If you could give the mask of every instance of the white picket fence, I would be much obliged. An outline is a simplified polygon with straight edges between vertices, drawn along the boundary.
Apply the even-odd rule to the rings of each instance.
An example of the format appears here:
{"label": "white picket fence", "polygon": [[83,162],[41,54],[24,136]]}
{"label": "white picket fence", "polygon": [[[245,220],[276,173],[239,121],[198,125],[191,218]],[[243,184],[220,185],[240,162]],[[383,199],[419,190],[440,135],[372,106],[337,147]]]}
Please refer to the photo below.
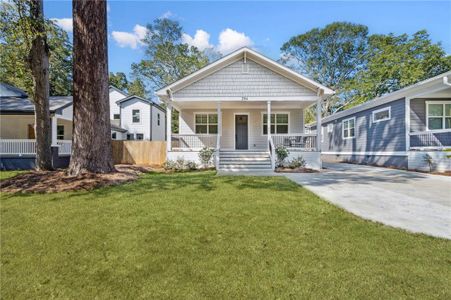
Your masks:
{"label": "white picket fence", "polygon": [[[36,141],[33,139],[0,139],[0,155],[36,155]],[[59,151],[59,155],[71,155],[71,146],[72,142],[69,140],[60,140],[56,143],[60,146]]]}

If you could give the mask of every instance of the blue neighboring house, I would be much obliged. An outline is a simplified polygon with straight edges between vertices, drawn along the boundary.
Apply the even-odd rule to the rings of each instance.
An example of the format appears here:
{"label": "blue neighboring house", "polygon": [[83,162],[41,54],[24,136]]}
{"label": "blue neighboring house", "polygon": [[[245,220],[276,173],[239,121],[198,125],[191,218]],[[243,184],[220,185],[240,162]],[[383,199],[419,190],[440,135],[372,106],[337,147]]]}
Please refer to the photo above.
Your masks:
{"label": "blue neighboring house", "polygon": [[[324,162],[349,162],[384,166],[416,170],[429,170],[429,165],[425,159],[427,155],[431,158],[436,171],[451,171],[451,152],[443,151],[451,148],[451,71],[445,73],[410,86],[324,118],[322,122],[321,146],[322,158]],[[316,130],[316,124],[312,124],[310,130]]]}

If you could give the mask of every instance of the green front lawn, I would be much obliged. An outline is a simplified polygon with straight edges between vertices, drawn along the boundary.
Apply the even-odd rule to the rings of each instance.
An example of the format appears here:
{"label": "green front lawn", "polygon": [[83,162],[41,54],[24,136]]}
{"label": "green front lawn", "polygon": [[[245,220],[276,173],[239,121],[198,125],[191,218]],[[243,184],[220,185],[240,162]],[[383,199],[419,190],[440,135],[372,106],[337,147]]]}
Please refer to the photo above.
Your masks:
{"label": "green front lawn", "polygon": [[179,174],[147,174],[134,183],[87,192],[12,196],[3,194],[1,199],[1,294],[3,299],[62,298],[90,299],[95,298],[166,298],[170,299],[229,298],[391,298],[451,298],[451,242],[420,235],[416,235],[362,220],[329,204],[284,178],[250,177],[216,177],[211,171]]}
{"label": "green front lawn", "polygon": [[8,179],[12,177],[17,176],[19,174],[27,172],[28,171],[18,170],[13,170],[11,171],[0,171],[0,181],[3,180]]}

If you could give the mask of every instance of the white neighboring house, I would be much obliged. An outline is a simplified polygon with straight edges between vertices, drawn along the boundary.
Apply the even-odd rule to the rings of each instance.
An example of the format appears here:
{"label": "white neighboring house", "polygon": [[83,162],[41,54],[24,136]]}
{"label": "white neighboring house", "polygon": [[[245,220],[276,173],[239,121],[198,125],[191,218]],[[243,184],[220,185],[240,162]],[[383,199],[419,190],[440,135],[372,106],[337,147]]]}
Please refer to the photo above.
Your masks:
{"label": "white neighboring house", "polygon": [[127,130],[126,139],[131,140],[145,140],[164,141],[166,132],[165,131],[165,110],[157,104],[147,99],[132,95],[118,100],[115,103],[119,109],[119,126]]}
{"label": "white neighboring house", "polygon": [[[304,110],[311,105],[319,103],[326,97],[333,95],[334,91],[289,69],[249,48],[242,48],[171,84],[157,91],[157,96],[167,105],[167,158],[173,160],[181,157],[198,162],[199,150],[204,147],[215,148],[215,162],[217,169],[234,171],[253,170],[270,170],[275,168],[275,146],[282,145],[290,149],[291,159],[302,155],[308,167],[321,169],[320,146],[320,133],[312,134],[304,133]],[[172,134],[170,127],[172,107],[179,111],[179,134]],[[317,122],[321,123],[320,109],[317,109]]]}
{"label": "white neighboring house", "polygon": [[[109,90],[110,98],[111,135],[114,140],[136,139],[155,140],[165,140],[165,112],[161,107],[149,100],[129,95],[111,86]],[[34,109],[34,105],[25,92],[13,86],[0,82],[0,155],[14,156],[35,155]],[[59,154],[70,155],[71,151],[73,108],[71,96],[58,96],[49,98],[50,106],[52,137],[52,146],[59,146]],[[131,115],[137,109],[144,116],[148,111],[149,117],[140,120],[143,131],[139,131]],[[128,101],[136,98],[140,101]],[[128,108],[122,111],[121,107]],[[130,115],[127,114],[130,109]],[[153,117],[150,117],[151,112]]]}

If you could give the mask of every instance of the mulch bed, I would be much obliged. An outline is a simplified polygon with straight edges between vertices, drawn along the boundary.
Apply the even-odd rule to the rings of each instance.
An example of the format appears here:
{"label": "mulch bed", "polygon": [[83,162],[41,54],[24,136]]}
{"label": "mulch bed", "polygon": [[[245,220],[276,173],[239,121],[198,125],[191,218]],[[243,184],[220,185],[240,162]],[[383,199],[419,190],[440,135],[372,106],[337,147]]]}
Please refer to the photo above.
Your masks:
{"label": "mulch bed", "polygon": [[295,169],[289,168],[283,168],[279,167],[277,168],[276,168],[275,172],[280,173],[317,173],[320,171],[307,168],[293,168]]}
{"label": "mulch bed", "polygon": [[148,166],[124,165],[115,165],[117,172],[107,174],[95,173],[87,173],[76,176],[68,176],[64,170],[48,171],[32,171],[4,180],[0,182],[0,192],[13,193],[45,193],[64,192],[82,190],[91,190],[99,187],[116,185],[136,180],[141,174],[156,170]]}

